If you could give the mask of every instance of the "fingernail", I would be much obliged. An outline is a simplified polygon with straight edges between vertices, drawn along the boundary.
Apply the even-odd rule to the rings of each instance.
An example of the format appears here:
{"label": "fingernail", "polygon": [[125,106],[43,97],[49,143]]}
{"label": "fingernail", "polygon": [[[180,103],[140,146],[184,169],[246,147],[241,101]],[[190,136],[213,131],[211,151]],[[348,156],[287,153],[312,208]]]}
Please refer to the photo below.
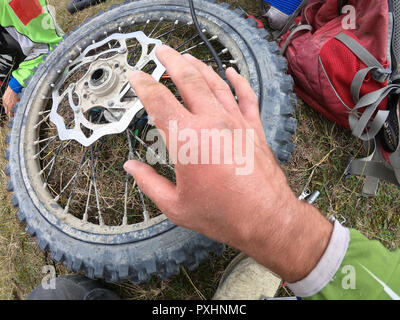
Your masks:
{"label": "fingernail", "polygon": [[124,163],[123,167],[125,171],[133,172],[133,174],[139,165],[140,167],[141,162],[137,160],[129,160]]}
{"label": "fingernail", "polygon": [[236,74],[238,74],[236,70],[232,67],[228,67],[226,71],[227,72],[232,72]]}
{"label": "fingernail", "polygon": [[129,170],[127,169],[131,166],[130,165],[129,163],[132,161],[126,161],[123,166],[124,170],[127,171]]}

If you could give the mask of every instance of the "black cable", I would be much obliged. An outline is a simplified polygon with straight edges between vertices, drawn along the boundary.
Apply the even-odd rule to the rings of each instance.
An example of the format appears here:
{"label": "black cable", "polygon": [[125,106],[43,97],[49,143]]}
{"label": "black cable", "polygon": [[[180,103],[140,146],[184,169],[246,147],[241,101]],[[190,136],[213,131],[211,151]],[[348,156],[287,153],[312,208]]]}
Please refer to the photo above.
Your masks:
{"label": "black cable", "polygon": [[201,38],[213,57],[218,67],[218,73],[222,79],[226,81],[225,70],[223,66],[222,62],[215,50],[207,38],[203,33],[199,24],[197,18],[195,11],[193,0],[189,0],[189,5],[192,18],[195,27],[197,31],[200,38]]}

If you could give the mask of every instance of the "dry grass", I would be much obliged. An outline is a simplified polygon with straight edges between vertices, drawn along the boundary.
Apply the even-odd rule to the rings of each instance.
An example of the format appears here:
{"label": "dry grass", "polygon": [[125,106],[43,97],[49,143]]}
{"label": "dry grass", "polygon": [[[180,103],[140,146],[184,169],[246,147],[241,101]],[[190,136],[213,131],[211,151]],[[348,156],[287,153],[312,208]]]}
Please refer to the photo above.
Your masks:
{"label": "dry grass", "polygon": [[[299,121],[298,133],[294,139],[296,150],[290,163],[283,168],[293,189],[298,195],[307,185],[312,190],[321,190],[321,195],[316,204],[326,216],[333,215],[340,219],[346,218],[346,226],[357,228],[370,238],[380,240],[388,248],[397,248],[400,244],[399,230],[400,222],[398,211],[400,204],[399,191],[396,187],[384,184],[380,187],[378,196],[374,199],[361,197],[362,179],[354,177],[344,179],[343,174],[348,158],[361,152],[361,144],[348,133],[322,118],[300,102],[296,116]],[[0,214],[0,299],[24,299],[29,292],[40,283],[42,277],[41,268],[45,264],[44,255],[36,248],[35,241],[28,236],[16,218],[16,210],[10,205],[10,196],[6,189],[7,179],[4,171],[5,161],[3,158],[0,162],[0,199],[1,203]],[[110,286],[125,299],[192,299],[211,298],[226,266],[237,252],[230,248],[220,257],[213,256],[193,272],[182,271],[180,275],[166,281],[159,281],[155,279],[144,285],[135,285],[129,282]],[[72,16],[65,10],[68,0],[52,0],[48,2],[57,8],[57,20],[61,27],[67,32],[90,16],[114,3],[123,2],[118,0],[110,0],[98,6],[87,9]],[[228,2],[241,5],[248,13],[259,16],[258,1],[233,0]],[[4,138],[8,129],[3,126],[0,130],[0,152],[4,151]],[[63,266],[58,266],[59,273],[64,274],[68,272]],[[283,289],[281,294],[287,294]]]}

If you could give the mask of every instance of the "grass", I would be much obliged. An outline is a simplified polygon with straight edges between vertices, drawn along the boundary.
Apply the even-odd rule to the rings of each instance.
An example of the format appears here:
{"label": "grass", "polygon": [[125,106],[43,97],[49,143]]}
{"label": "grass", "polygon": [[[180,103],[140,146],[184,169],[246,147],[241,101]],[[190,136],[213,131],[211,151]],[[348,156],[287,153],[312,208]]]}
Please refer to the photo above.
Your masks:
{"label": "grass", "polygon": [[[299,126],[294,141],[296,148],[290,163],[283,167],[294,193],[299,194],[306,188],[321,191],[321,195],[315,204],[326,216],[334,216],[344,221],[346,226],[356,228],[370,238],[378,240],[391,250],[400,246],[400,217],[398,213],[400,206],[399,190],[394,186],[382,183],[376,198],[366,198],[361,195],[363,179],[355,177],[345,179],[343,173],[349,158],[362,154],[362,145],[347,132],[319,116],[300,101],[295,117],[299,120]],[[16,209],[11,206],[10,195],[6,190],[7,178],[4,170],[6,161],[0,158],[0,299],[24,299],[34,287],[40,284],[43,277],[42,267],[47,264],[44,254],[36,247],[35,240],[30,238],[16,217]],[[117,285],[108,285],[125,299],[208,299],[212,297],[225,268],[237,253],[235,249],[229,248],[220,256],[213,256],[193,273],[183,269],[179,275],[169,280],[161,281],[154,279],[143,285],[137,285],[127,282]],[[120,4],[121,0],[109,0],[95,7],[89,8],[71,16],[66,10],[67,0],[51,0],[48,2],[56,8],[56,18],[62,29],[68,32],[91,16],[115,3]],[[239,5],[249,13],[259,17],[258,1],[233,0],[228,2]],[[5,147],[4,139],[8,129],[6,125],[0,128],[0,151],[4,152]],[[58,274],[69,274],[63,265],[57,265]],[[283,288],[281,294],[290,294]]]}

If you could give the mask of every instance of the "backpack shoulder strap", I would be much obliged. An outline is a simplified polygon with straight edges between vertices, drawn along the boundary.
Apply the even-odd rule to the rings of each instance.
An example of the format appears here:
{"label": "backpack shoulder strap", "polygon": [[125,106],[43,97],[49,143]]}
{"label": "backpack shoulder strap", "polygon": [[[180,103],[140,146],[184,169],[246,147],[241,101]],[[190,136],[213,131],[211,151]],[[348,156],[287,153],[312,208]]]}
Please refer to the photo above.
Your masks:
{"label": "backpack shoulder strap", "polygon": [[375,139],[365,143],[364,147],[368,151],[370,151],[370,155],[364,158],[360,159],[355,159],[351,161],[345,171],[345,175],[354,175],[365,176],[366,180],[364,184],[362,193],[366,196],[376,196],[378,187],[379,180],[383,180],[399,186],[399,181],[396,177],[395,170],[390,167],[386,162],[383,157],[377,145],[377,140]]}

